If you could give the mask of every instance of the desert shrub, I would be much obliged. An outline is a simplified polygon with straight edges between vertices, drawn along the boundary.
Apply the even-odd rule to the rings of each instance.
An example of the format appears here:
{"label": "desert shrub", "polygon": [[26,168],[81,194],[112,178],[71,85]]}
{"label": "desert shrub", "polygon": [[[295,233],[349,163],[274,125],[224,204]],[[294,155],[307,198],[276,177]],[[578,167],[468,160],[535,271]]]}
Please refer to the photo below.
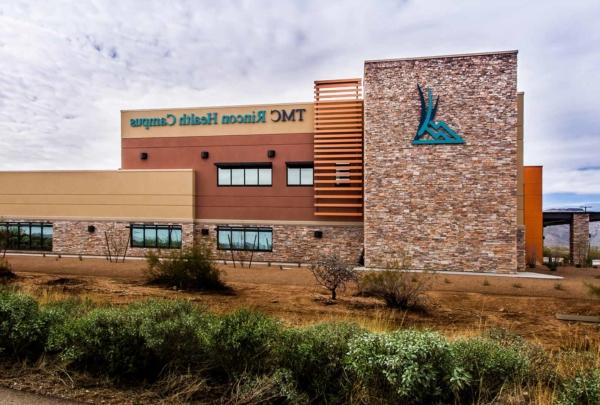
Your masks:
{"label": "desert shrub", "polygon": [[143,377],[154,378],[165,368],[185,367],[200,361],[207,356],[208,332],[211,327],[211,318],[196,309],[189,303],[181,301],[153,300],[133,304],[124,308],[109,307],[93,309],[88,313],[69,322],[67,327],[63,328],[64,336],[55,338],[59,342],[63,342],[62,357],[76,367],[94,372],[104,373],[115,378]]}
{"label": "desert shrub", "polygon": [[590,295],[596,297],[600,297],[600,286],[595,285],[591,283],[584,282],[584,284],[587,288],[589,296]]}
{"label": "desert shrub", "polygon": [[293,377],[289,370],[276,370],[273,374],[256,376],[252,374],[243,374],[235,380],[225,398],[222,402],[226,404],[305,404],[309,403],[308,399],[305,394],[298,391],[295,385]]}
{"label": "desert shrub", "polygon": [[585,405],[600,404],[600,368],[596,368],[579,374],[563,383],[559,392],[557,404],[561,405]]}
{"label": "desert shrub", "polygon": [[502,328],[493,328],[487,330],[483,335],[484,338],[490,339],[503,347],[511,349],[524,357],[527,362],[527,371],[524,375],[525,380],[534,383],[540,382],[553,384],[557,377],[556,372],[556,367],[548,353],[544,348],[534,343],[528,341],[518,334]]}
{"label": "desert shrub", "polygon": [[459,395],[463,400],[474,400],[489,399],[495,396],[505,384],[520,382],[527,374],[529,370],[529,364],[526,357],[518,350],[510,346],[504,346],[498,342],[488,338],[477,337],[468,339],[462,339],[452,343],[452,351],[456,364],[461,365],[469,375],[469,383],[461,390]]}
{"label": "desert shrub", "polygon": [[45,344],[45,351],[48,353],[57,353],[66,347],[66,343],[67,329],[72,321],[93,309],[94,305],[90,300],[83,301],[77,298],[70,298],[62,301],[52,302],[47,304],[42,307],[42,316],[48,324],[48,332]]}
{"label": "desert shrub", "polygon": [[228,376],[239,375],[246,373],[261,373],[274,369],[276,365],[275,356],[277,344],[281,342],[282,329],[280,323],[258,312],[243,309],[223,316],[216,323],[211,335],[211,345],[209,355],[211,366],[223,372]]}
{"label": "desert shrub", "polygon": [[451,400],[452,392],[458,391],[466,381],[467,377],[463,371],[454,365],[450,346],[444,337],[437,333],[405,330],[384,334],[366,334],[351,340],[346,358],[347,366],[360,390],[364,393],[366,403],[386,403],[423,404],[438,403]]}
{"label": "desert shrub", "polygon": [[146,277],[149,283],[171,286],[175,286],[184,289],[207,290],[222,290],[226,288],[225,284],[221,279],[221,272],[212,260],[212,250],[205,244],[196,244],[191,247],[172,251],[167,257],[161,258],[157,253],[152,251],[147,254],[147,262]]}
{"label": "desert shrub", "polygon": [[344,290],[345,287],[349,282],[357,280],[357,274],[352,264],[346,263],[336,254],[328,255],[320,259],[311,266],[311,271],[317,283],[330,291],[332,300],[336,299],[338,290]]}
{"label": "desert shrub", "polygon": [[425,290],[429,288],[431,284],[431,276],[426,273],[414,273],[403,270],[397,270],[389,268],[383,271],[368,273],[362,277],[359,283],[359,290],[362,295],[381,298],[385,301],[387,306],[394,308],[409,309],[419,307],[424,304]]}
{"label": "desert shrub", "polygon": [[4,258],[0,258],[0,280],[5,279],[3,280],[15,278],[16,276],[12,270],[12,267],[8,261]]}
{"label": "desert shrub", "polygon": [[280,347],[281,366],[292,371],[299,388],[308,394],[311,400],[317,403],[347,403],[350,386],[345,375],[344,357],[348,351],[350,340],[362,335],[366,332],[354,324],[336,323],[327,323],[308,327],[285,330],[283,342]]}
{"label": "desert shrub", "polygon": [[48,323],[41,314],[38,304],[34,299],[23,294],[5,290],[0,290],[0,356],[4,356],[20,358],[34,358],[42,354],[48,331]]}

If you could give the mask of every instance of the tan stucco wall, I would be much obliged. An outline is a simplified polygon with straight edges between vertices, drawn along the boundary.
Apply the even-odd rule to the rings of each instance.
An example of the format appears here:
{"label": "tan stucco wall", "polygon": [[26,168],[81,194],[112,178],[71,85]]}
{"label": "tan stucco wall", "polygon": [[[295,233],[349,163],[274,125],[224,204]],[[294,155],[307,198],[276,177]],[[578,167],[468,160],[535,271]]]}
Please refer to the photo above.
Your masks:
{"label": "tan stucco wall", "polygon": [[[231,135],[276,134],[313,133],[313,122],[314,108],[313,103],[291,103],[289,104],[275,104],[236,106],[190,108],[182,108],[147,110],[127,110],[121,111],[121,138],[145,138],[168,137]],[[147,129],[143,126],[132,127],[129,121],[133,119],[166,117],[168,113],[177,117],[177,122],[171,126],[152,126]],[[242,115],[256,113],[260,111],[266,111],[265,122],[257,123],[246,123],[222,124],[222,117],[226,115]],[[205,125],[180,125],[179,119],[183,114],[201,116],[214,112],[218,114],[217,124]],[[295,109],[304,109],[303,120],[299,122],[299,114],[296,114],[296,121],[274,122],[271,114],[271,110],[284,110],[289,111]]]}
{"label": "tan stucco wall", "polygon": [[194,172],[190,170],[125,170],[123,171],[41,171],[19,172],[0,172],[0,217],[8,218],[51,219],[85,219],[166,220],[192,221],[194,216]]}

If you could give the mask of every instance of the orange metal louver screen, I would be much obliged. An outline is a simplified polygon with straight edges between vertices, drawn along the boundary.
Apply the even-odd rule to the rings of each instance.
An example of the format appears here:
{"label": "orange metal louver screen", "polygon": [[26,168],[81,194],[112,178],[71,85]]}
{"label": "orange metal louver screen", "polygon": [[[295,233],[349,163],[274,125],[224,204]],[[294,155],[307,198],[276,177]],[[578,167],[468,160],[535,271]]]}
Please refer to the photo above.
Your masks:
{"label": "orange metal louver screen", "polygon": [[363,213],[363,107],[361,79],[346,79],[344,80],[331,80],[315,81],[314,166],[315,215],[321,216],[350,217],[362,217]]}

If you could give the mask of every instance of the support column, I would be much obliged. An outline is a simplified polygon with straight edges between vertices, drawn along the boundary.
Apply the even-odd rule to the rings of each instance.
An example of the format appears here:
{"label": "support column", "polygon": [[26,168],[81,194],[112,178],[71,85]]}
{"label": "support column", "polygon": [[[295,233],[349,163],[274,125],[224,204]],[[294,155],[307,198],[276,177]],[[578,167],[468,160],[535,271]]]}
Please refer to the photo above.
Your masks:
{"label": "support column", "polygon": [[589,214],[585,213],[574,213],[572,216],[570,228],[570,257],[573,264],[584,266],[588,255],[589,243]]}

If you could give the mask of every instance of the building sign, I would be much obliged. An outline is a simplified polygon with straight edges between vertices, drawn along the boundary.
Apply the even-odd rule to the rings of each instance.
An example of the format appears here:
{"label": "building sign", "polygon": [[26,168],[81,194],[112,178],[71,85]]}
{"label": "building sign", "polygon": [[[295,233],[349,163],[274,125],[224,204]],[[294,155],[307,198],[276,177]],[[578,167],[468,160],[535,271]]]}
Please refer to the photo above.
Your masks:
{"label": "building sign", "polygon": [[419,125],[417,132],[411,144],[464,144],[463,138],[459,135],[443,121],[435,121],[435,116],[437,112],[439,101],[439,95],[433,103],[432,89],[428,88],[428,97],[426,102],[420,85],[417,85],[420,101],[421,109]]}
{"label": "building sign", "polygon": [[147,130],[153,127],[192,126],[207,126],[222,125],[245,124],[266,124],[268,121],[277,123],[294,122],[303,122],[306,111],[304,108],[288,109],[254,110],[243,114],[239,113],[235,114],[231,114],[215,112],[208,112],[196,115],[195,113],[185,113],[177,115],[169,113],[162,116],[152,117],[138,117],[129,119],[129,123],[130,127],[142,127]]}

